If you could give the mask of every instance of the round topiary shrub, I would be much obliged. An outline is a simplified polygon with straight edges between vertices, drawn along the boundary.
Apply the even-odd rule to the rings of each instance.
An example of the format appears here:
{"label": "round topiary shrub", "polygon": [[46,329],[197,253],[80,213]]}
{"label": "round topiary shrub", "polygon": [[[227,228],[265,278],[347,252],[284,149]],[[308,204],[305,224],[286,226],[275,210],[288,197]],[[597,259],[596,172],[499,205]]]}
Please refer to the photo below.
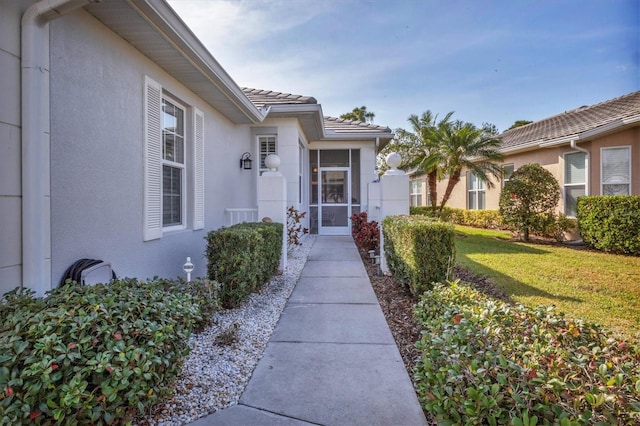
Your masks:
{"label": "round topiary shrub", "polygon": [[506,225],[510,225],[520,233],[525,241],[529,241],[529,235],[531,231],[539,231],[541,227],[545,227],[546,219],[554,216],[554,211],[558,203],[560,195],[560,190],[558,182],[550,172],[538,164],[531,163],[522,166],[513,173],[510,179],[505,185],[502,191],[499,203],[500,212]]}

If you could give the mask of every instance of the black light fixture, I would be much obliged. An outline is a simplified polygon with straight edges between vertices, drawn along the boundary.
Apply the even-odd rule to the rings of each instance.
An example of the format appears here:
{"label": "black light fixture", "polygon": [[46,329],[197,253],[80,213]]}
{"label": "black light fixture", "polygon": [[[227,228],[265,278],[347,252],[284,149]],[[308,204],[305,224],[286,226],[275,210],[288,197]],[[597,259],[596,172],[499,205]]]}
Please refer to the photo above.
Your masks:
{"label": "black light fixture", "polygon": [[240,167],[241,169],[250,170],[252,167],[252,163],[251,154],[248,152],[244,152],[246,153],[243,153],[241,158],[240,161]]}

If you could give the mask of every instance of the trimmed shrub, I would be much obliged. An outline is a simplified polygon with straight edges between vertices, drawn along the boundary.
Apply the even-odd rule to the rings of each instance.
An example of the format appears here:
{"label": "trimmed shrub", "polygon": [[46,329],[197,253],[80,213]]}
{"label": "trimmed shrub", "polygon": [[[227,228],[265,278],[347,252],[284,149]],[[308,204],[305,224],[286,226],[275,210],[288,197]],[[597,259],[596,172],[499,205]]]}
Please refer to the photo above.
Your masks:
{"label": "trimmed shrub", "polygon": [[640,256],[640,196],[587,196],[578,198],[577,214],[579,231],[585,243],[594,248],[608,252]]}
{"label": "trimmed shrub", "polygon": [[358,214],[353,214],[351,218],[352,224],[352,235],[358,248],[365,251],[374,250],[379,249],[380,239],[380,233],[378,221],[367,221],[367,212],[362,212]]}
{"label": "trimmed shrub", "polygon": [[25,295],[9,294],[2,309],[2,324],[0,328],[0,424],[102,424],[123,423],[164,399],[172,392],[171,386],[180,372],[183,358],[189,353],[188,339],[199,312],[190,295],[163,291],[163,283],[120,280],[109,285],[81,286],[69,285],[54,289],[45,298],[35,299],[28,290]]}
{"label": "trimmed shrub", "polygon": [[410,215],[421,215],[438,219],[458,225],[468,226],[491,229],[504,229],[505,227],[501,216],[498,210],[470,210],[447,207],[444,207],[442,212],[435,212],[429,207],[410,207]]}
{"label": "trimmed shrub", "polygon": [[455,282],[448,285],[437,284],[433,290],[425,293],[415,310],[415,318],[424,330],[417,346],[423,353],[414,371],[414,380],[423,407],[434,415],[440,424],[586,425],[591,424],[623,425],[638,424],[640,417],[640,351],[638,347],[610,338],[596,325],[569,319],[547,307],[532,309],[493,300],[474,290]]}
{"label": "trimmed shrub", "polygon": [[387,216],[382,223],[382,227],[384,238],[384,250],[388,266],[394,277],[408,286],[414,296],[419,297],[425,290],[432,288],[432,283],[441,281],[450,277],[455,260],[455,235],[452,225],[419,216]]}
{"label": "trimmed shrub", "polygon": [[283,225],[278,223],[244,223],[212,231],[206,236],[207,244],[206,254],[208,261],[208,278],[220,283],[220,300],[223,307],[232,308],[238,305],[249,294],[256,291],[277,272],[283,243]]}

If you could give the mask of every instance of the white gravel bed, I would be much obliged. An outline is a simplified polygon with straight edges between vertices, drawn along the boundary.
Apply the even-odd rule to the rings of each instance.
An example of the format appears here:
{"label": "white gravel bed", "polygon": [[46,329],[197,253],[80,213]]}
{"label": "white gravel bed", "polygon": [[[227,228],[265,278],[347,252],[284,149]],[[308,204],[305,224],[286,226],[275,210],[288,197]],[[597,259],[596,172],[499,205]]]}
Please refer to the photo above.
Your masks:
{"label": "white gravel bed", "polygon": [[216,313],[210,326],[190,338],[191,351],[176,382],[173,396],[170,400],[154,409],[152,413],[136,424],[169,425],[181,425],[189,423],[216,411],[237,403],[249,380],[261,356],[305,264],[310,250],[316,238],[308,235],[300,246],[294,248],[288,258],[288,264],[282,275],[277,275],[257,293],[252,294],[237,308]]}

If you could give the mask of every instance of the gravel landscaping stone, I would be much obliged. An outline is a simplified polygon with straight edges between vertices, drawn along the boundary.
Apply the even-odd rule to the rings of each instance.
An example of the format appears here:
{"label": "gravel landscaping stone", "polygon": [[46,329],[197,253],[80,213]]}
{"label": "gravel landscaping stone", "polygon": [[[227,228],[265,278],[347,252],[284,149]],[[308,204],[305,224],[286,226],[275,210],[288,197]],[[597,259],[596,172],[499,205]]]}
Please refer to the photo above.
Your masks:
{"label": "gravel landscaping stone", "polygon": [[263,352],[305,264],[311,248],[316,240],[315,236],[307,236],[300,246],[295,247],[289,255],[287,266],[281,275],[277,275],[258,292],[251,295],[237,308],[216,313],[210,326],[190,339],[191,352],[184,362],[181,374],[174,387],[174,395],[170,400],[153,408],[149,415],[137,421],[136,425],[183,425],[237,403],[247,384]]}

